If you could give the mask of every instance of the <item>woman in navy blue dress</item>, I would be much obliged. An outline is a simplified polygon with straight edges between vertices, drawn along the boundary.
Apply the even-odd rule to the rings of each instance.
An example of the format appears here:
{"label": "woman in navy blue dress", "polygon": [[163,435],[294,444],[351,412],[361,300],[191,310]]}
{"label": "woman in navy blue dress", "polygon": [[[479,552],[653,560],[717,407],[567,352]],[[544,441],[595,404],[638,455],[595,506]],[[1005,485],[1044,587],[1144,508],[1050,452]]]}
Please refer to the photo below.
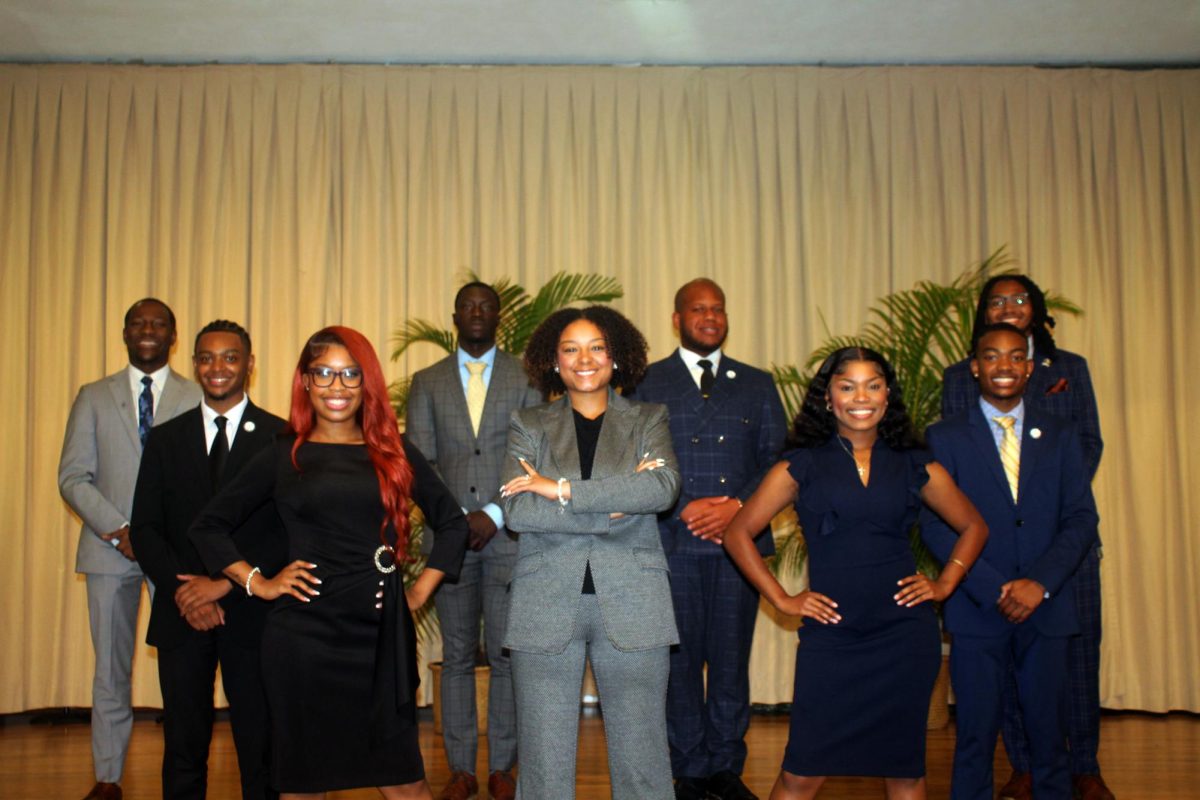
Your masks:
{"label": "woman in navy blue dress", "polygon": [[[890,364],[870,349],[844,348],[826,358],[811,382],[793,432],[794,449],[770,471],[725,532],[724,546],[747,578],[780,612],[807,618],[800,632],[789,742],[771,800],[813,798],[828,775],[883,776],[889,798],[925,798],[925,724],[930,696],[940,662],[940,638],[932,601],[944,600],[965,576],[987,540],[986,524],[947,474],[918,445]],[[768,571],[750,538],[791,502],[795,504],[809,553],[809,590],[790,596]],[[909,532],[924,501],[961,534],[953,554],[936,582],[917,572],[909,544]]]}

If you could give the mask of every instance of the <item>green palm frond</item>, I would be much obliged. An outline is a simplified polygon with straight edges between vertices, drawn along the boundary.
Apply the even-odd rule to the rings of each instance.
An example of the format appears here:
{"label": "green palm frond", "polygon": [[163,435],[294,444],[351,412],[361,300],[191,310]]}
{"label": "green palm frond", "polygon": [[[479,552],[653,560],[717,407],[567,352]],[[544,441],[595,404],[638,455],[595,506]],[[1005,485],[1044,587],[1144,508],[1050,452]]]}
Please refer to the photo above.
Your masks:
{"label": "green palm frond", "polygon": [[403,420],[406,414],[407,404],[411,386],[411,376],[405,376],[389,384],[388,388],[389,398],[399,420]]}
{"label": "green palm frond", "polygon": [[773,379],[782,399],[786,417],[789,422],[794,419],[802,407],[804,397],[810,378],[800,372],[799,368],[794,365],[773,365],[770,370]]}
{"label": "green palm frond", "polygon": [[501,347],[511,353],[522,353],[535,329],[553,312],[577,302],[592,303],[608,302],[623,296],[622,288],[616,279],[606,276],[559,272],[550,278],[533,297],[524,296],[503,311],[504,315],[498,337]]}
{"label": "green palm frond", "polygon": [[424,342],[434,344],[442,348],[446,353],[454,353],[456,345],[456,337],[454,331],[436,326],[428,321],[420,319],[410,319],[393,333],[393,350],[391,356],[392,361],[398,360],[408,348],[414,344]]}

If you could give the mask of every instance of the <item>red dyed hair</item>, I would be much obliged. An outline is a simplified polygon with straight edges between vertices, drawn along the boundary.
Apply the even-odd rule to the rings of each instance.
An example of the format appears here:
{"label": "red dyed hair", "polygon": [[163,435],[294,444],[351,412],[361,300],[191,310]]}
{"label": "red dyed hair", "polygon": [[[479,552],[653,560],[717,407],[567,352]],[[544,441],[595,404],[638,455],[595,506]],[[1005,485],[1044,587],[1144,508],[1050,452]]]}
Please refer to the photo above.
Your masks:
{"label": "red dyed hair", "polygon": [[386,530],[389,522],[394,526],[397,537],[395,548],[396,560],[404,560],[410,533],[409,511],[413,480],[413,471],[405,455],[394,410],[391,406],[380,362],[370,342],[359,332],[343,326],[329,326],[318,331],[309,338],[301,352],[294,375],[288,431],[296,436],[292,452],[292,463],[299,472],[297,453],[299,448],[309,437],[315,425],[315,415],[303,378],[312,363],[330,346],[344,346],[363,373],[362,391],[363,397],[357,416],[368,452],[378,478],[381,500],[385,510],[380,532],[381,541],[387,545]]}

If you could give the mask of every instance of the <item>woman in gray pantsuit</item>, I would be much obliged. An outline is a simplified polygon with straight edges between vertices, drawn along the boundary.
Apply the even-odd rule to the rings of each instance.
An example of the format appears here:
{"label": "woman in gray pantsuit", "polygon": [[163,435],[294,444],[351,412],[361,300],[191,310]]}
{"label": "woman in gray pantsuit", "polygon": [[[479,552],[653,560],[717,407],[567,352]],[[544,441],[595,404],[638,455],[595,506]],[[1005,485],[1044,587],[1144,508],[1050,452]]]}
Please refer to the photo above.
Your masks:
{"label": "woman in gray pantsuit", "polygon": [[534,333],[525,352],[526,371],[544,396],[566,393],[552,404],[515,411],[511,422],[503,492],[507,525],[521,534],[513,576],[505,647],[512,652],[520,758],[518,799],[573,798],[581,684],[586,659],[591,662],[603,707],[613,798],[668,800],[673,797],[665,718],[669,646],[679,641],[655,514],[671,507],[681,484],[664,406],[627,400],[613,390],[636,386],[647,364],[645,339],[625,317],[608,307],[556,311]]}

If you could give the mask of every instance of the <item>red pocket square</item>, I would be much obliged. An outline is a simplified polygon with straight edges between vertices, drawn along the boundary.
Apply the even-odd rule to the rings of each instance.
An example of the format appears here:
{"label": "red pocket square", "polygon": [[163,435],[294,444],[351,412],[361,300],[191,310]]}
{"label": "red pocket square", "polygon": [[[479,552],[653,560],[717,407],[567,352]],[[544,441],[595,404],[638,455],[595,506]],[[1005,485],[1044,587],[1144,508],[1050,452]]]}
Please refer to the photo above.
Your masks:
{"label": "red pocket square", "polygon": [[1064,377],[1059,379],[1060,380],[1046,390],[1046,394],[1048,395],[1060,393],[1068,391],[1069,385],[1068,379]]}

